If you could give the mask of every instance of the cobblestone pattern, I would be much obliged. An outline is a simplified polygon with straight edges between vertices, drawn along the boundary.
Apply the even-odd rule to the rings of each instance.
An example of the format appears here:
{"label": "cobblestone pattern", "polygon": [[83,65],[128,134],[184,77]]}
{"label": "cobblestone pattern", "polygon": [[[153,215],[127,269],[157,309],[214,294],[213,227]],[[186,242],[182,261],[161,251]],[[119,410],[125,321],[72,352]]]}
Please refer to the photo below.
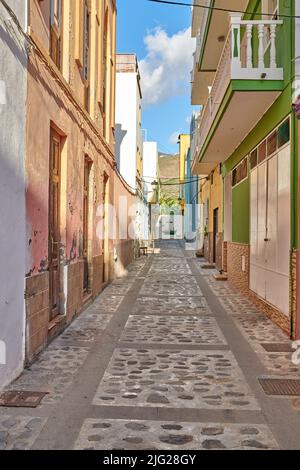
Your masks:
{"label": "cobblestone pattern", "polygon": [[46,422],[46,418],[32,417],[21,417],[23,416],[14,417],[7,415],[0,415],[0,450],[29,450]]}
{"label": "cobblestone pattern", "polygon": [[261,425],[252,425],[220,424],[216,423],[202,424],[179,422],[111,420],[89,419],[85,421],[79,437],[75,445],[75,449],[116,450],[218,450],[230,449],[255,450],[278,449],[277,445],[267,426]]}
{"label": "cobblestone pattern", "polygon": [[220,351],[208,352],[204,351],[164,350],[152,350],[116,349],[94,399],[94,405],[120,405],[188,408],[219,409],[241,409],[252,410],[259,409],[258,405],[246,383],[233,355],[229,352]]}
{"label": "cobblestone pattern", "polygon": [[186,275],[190,275],[192,274],[190,269],[186,261],[185,260],[171,259],[172,260],[167,259],[163,259],[161,260],[157,260],[153,261],[152,265],[149,271],[150,275],[158,272],[163,274],[166,275],[172,274],[176,275],[180,275],[184,274]]}
{"label": "cobblestone pattern", "polygon": [[[294,378],[300,378],[300,366],[292,363],[292,353],[277,352],[267,352],[262,345],[264,343],[274,343],[291,345],[292,342],[282,330],[254,305],[227,282],[218,283],[212,276],[206,280],[227,312],[232,316],[238,328],[257,353],[262,363],[271,375]],[[293,403],[298,403],[298,400],[293,399]]]}
{"label": "cobblestone pattern", "polygon": [[62,398],[63,394],[71,384],[76,374],[86,358],[89,351],[89,347],[58,346],[56,340],[39,357],[36,362],[32,364],[30,368],[26,369],[21,376],[8,387],[8,389],[19,390],[37,391],[48,392],[43,400],[42,404],[53,404]]}
{"label": "cobblestone pattern", "polygon": [[152,343],[177,344],[193,344],[204,345],[206,344],[225,345],[226,341],[217,324],[216,320],[210,317],[180,316],[139,316],[130,316],[125,327],[125,329],[121,337],[121,341],[125,342]]}
{"label": "cobblestone pattern", "polygon": [[162,298],[147,296],[138,298],[132,311],[135,314],[144,314],[148,315],[152,314],[171,315],[185,315],[189,314],[196,315],[211,315],[211,312],[204,297],[186,297],[182,298],[174,297],[160,297]]}
{"label": "cobblestone pattern", "polygon": [[203,296],[201,291],[195,282],[196,281],[192,278],[190,283],[186,283],[174,282],[171,280],[160,278],[154,277],[152,278],[148,278],[144,283],[140,293],[142,295],[150,296],[157,295],[163,295],[180,297],[199,296]]}
{"label": "cobblestone pattern", "polygon": [[100,296],[89,308],[93,311],[97,313],[115,313],[124,298],[124,296],[118,295],[112,295],[106,292],[106,289]]}
{"label": "cobblestone pattern", "polygon": [[111,314],[102,314],[96,313],[92,310],[85,314],[80,316],[72,323],[70,327],[66,329],[64,333],[59,337],[57,342],[61,343],[66,340],[72,342],[76,341],[80,341],[93,342],[98,334],[102,331],[105,330],[111,318]]}

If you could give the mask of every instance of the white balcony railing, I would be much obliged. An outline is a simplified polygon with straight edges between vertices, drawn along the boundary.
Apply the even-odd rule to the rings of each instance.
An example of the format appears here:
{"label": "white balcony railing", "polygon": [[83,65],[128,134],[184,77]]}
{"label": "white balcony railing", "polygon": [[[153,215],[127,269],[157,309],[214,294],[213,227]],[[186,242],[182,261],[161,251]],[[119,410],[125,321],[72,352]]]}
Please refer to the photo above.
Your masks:
{"label": "white balcony railing", "polygon": [[[230,16],[230,28],[220,59],[212,86],[209,90],[209,96],[206,104],[201,113],[193,139],[194,140],[192,157],[193,159],[198,156],[216,116],[220,105],[231,80],[283,80],[283,68],[279,67],[277,63],[277,50],[276,39],[277,29],[283,22],[279,20],[262,20],[246,21],[241,19],[241,15],[235,13]],[[252,90],[256,90],[255,85]]]}

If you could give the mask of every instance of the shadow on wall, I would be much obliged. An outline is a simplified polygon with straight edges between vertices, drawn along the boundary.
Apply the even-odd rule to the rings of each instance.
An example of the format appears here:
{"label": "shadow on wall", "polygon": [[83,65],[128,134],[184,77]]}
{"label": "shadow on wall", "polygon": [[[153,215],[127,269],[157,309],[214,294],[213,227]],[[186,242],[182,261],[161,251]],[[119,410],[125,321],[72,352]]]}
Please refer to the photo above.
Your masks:
{"label": "shadow on wall", "polygon": [[122,129],[122,125],[120,124],[115,124],[115,158],[119,169],[120,167],[120,162],[121,146],[124,139],[128,131]]}
{"label": "shadow on wall", "polygon": [[[16,59],[20,62],[21,66],[25,69],[27,68],[27,57],[23,42],[18,39],[12,30],[11,25],[4,20],[0,18],[0,23],[2,20],[2,24],[0,24],[0,38],[3,42],[9,49],[13,55],[15,59]],[[15,40],[11,37],[13,33]]]}
{"label": "shadow on wall", "polygon": [[[25,248],[25,185],[23,175],[23,167],[19,157],[8,153],[8,143],[3,140],[1,135],[0,160],[0,221],[0,257],[1,261],[0,272],[0,389],[18,375],[23,367],[24,317],[25,307],[24,296]],[[2,114],[0,108],[0,119]]]}

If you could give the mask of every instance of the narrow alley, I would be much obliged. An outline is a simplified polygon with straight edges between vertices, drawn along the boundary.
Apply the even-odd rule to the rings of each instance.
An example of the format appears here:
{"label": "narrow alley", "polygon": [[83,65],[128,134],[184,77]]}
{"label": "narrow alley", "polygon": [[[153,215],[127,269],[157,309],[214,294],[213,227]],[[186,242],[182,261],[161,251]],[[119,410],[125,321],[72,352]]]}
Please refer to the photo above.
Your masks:
{"label": "narrow alley", "polygon": [[248,301],[225,281],[217,282],[213,276],[214,270],[203,268],[205,260],[196,258],[194,251],[186,250],[182,240],[157,241],[153,254],[139,258],[130,265],[126,277],[116,280],[103,291],[95,302],[45,350],[34,364],[8,388],[47,392],[41,404],[36,409],[0,408],[0,446],[6,449],[128,449],[132,450],[145,449],[297,449],[300,445],[300,400],[266,395],[259,381],[262,376],[276,378],[296,378],[299,368],[293,365],[291,343],[287,336]]}

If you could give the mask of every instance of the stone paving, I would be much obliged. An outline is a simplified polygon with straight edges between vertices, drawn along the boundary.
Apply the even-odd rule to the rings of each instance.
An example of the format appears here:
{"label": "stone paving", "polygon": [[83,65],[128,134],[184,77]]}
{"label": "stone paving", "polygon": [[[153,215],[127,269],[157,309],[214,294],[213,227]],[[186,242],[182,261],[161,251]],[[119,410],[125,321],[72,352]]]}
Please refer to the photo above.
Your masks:
{"label": "stone paving", "polygon": [[179,344],[226,344],[226,340],[218,327],[215,319],[207,316],[201,318],[193,316],[175,316],[135,315],[129,317],[123,333],[121,337],[121,341],[126,342],[148,343]]}
{"label": "stone paving", "polygon": [[145,406],[182,408],[221,409],[258,409],[258,405],[246,383],[242,374],[231,352],[216,351],[212,352],[201,351],[169,350],[147,350],[122,349],[116,350],[97,392],[93,404],[100,405],[113,403],[119,406],[126,405],[130,402],[132,406]]}
{"label": "stone paving", "polygon": [[211,313],[204,297],[186,297],[182,298],[174,297],[159,297],[161,298],[150,296],[140,296],[136,301],[132,311],[135,314],[155,315],[159,314],[168,316],[169,315],[190,315],[188,314],[197,315],[210,315]]}
{"label": "stone paving", "polygon": [[177,448],[184,450],[208,450],[241,449],[249,450],[268,449],[278,449],[277,445],[269,429],[263,425],[240,425],[200,424],[177,422],[109,420],[98,420],[90,419],[85,421],[82,431],[75,445],[75,449],[141,450],[146,449],[173,450]]}
{"label": "stone paving", "polygon": [[267,397],[258,383],[258,376],[265,375],[300,378],[300,367],[292,364],[290,352],[271,353],[264,350],[263,343],[292,344],[285,334],[227,282],[218,282],[214,279],[215,269],[203,269],[204,261],[195,257],[194,252],[185,250],[182,241],[157,241],[153,256],[142,257],[129,266],[127,276],[114,281],[103,292],[40,356],[9,388],[49,392],[37,409],[0,408],[0,449],[97,449],[152,450],[277,449],[300,448],[300,398]]}

